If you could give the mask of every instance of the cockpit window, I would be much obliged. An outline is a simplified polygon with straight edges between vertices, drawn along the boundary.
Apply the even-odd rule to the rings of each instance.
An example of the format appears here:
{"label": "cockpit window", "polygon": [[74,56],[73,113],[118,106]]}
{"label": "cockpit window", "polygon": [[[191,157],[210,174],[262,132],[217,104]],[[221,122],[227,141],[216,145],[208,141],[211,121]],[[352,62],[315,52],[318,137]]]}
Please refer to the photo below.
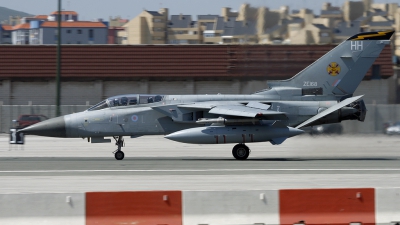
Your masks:
{"label": "cockpit window", "polygon": [[88,111],[98,110],[103,109],[109,107],[114,107],[127,106],[141,104],[146,104],[158,102],[162,101],[164,96],[160,95],[139,95],[141,96],[135,95],[128,95],[124,96],[117,96],[109,98],[103,101],[88,109]]}
{"label": "cockpit window", "polygon": [[88,109],[88,111],[99,110],[103,109],[108,107],[108,105],[106,101],[107,100],[104,100],[99,103],[95,105]]}
{"label": "cockpit window", "polygon": [[137,97],[136,95],[134,96],[119,96],[113,97],[108,99],[109,103],[109,107],[127,106],[128,105],[137,105]]}
{"label": "cockpit window", "polygon": [[139,100],[139,104],[146,104],[151,103],[158,102],[162,101],[163,97],[164,96],[158,95],[140,95]]}

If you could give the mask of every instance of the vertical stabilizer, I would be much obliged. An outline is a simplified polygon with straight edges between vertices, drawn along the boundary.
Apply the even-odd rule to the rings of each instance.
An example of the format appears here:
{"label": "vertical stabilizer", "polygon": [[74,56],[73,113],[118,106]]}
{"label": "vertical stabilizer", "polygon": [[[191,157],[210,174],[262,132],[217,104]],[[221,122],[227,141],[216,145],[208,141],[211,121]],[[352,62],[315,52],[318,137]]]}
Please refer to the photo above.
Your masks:
{"label": "vertical stabilizer", "polygon": [[340,44],[290,79],[281,81],[276,81],[268,82],[270,88],[279,87],[295,87],[305,89],[311,89],[320,90],[322,87],[322,95],[332,95],[341,96],[352,95],[364,77],[368,70],[380,54],[385,45],[390,43],[389,39],[395,31],[383,31],[381,32],[375,32],[361,33],[353,36]]}

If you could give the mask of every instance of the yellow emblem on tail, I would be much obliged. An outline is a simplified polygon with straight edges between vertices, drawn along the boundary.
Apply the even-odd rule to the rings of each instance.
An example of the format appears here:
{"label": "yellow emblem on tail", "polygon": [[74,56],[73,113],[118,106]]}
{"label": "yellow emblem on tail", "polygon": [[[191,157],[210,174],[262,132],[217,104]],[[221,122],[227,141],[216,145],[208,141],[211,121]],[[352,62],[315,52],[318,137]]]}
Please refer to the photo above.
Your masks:
{"label": "yellow emblem on tail", "polygon": [[338,63],[334,62],[331,62],[327,67],[327,71],[329,75],[334,76],[338,75],[340,73],[341,69],[341,68]]}

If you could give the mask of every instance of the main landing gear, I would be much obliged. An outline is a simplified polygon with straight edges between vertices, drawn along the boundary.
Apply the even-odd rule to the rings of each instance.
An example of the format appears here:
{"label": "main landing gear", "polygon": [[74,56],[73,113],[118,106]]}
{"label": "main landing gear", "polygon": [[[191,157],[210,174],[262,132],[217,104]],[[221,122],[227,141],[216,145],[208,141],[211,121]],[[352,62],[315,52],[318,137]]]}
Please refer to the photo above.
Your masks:
{"label": "main landing gear", "polygon": [[122,160],[124,157],[124,152],[122,151],[121,150],[122,147],[124,147],[124,143],[123,136],[119,136],[117,137],[113,137],[116,142],[115,146],[116,145],[118,146],[117,150],[113,152],[115,156],[115,159],[118,160]]}
{"label": "main landing gear", "polygon": [[238,144],[233,147],[232,152],[233,156],[238,160],[246,160],[248,157],[250,153],[250,149],[244,144]]}

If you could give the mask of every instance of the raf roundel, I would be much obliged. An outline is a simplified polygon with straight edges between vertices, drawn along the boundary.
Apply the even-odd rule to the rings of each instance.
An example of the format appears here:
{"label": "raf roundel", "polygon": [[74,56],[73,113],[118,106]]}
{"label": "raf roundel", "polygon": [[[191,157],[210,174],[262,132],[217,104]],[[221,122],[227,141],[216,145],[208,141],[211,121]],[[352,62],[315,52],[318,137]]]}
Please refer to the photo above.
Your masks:
{"label": "raf roundel", "polygon": [[340,65],[339,64],[335,62],[331,62],[327,67],[327,71],[329,75],[334,76],[338,75],[340,73],[341,69]]}
{"label": "raf roundel", "polygon": [[138,120],[138,116],[136,115],[132,115],[131,118],[132,121],[135,122]]}

